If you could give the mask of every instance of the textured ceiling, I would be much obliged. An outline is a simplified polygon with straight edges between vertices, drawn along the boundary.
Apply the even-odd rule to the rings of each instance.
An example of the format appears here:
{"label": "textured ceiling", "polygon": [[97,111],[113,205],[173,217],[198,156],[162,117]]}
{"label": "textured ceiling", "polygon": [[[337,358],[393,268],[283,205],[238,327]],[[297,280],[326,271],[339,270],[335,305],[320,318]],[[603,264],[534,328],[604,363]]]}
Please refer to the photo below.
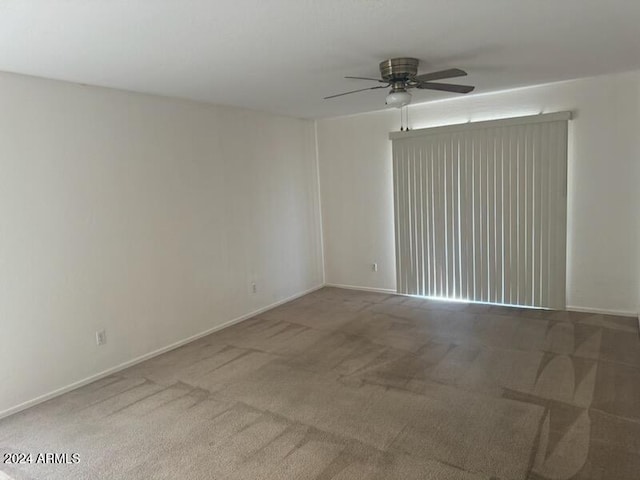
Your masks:
{"label": "textured ceiling", "polygon": [[[343,79],[345,75],[378,76],[377,62],[395,56],[411,56],[421,59],[420,73],[450,67],[466,68],[470,76],[455,81],[476,84],[478,93],[640,68],[640,0],[323,0],[0,0],[0,70],[4,71],[249,108],[302,117],[324,117],[383,109],[385,90],[376,90],[325,101],[321,97],[371,85],[365,81]],[[414,90],[414,103],[444,98],[453,94]]]}

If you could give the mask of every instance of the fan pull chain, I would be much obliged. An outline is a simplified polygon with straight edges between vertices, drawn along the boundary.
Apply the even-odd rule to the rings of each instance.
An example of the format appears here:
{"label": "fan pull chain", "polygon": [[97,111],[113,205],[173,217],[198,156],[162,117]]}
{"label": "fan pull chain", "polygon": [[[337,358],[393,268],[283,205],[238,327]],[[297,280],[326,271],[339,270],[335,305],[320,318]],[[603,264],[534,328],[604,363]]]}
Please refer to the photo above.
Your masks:
{"label": "fan pull chain", "polygon": [[[409,131],[409,113],[408,106],[405,106],[400,108],[401,125],[400,131]],[[403,113],[404,110],[404,115]],[[406,119],[406,124],[405,122]]]}

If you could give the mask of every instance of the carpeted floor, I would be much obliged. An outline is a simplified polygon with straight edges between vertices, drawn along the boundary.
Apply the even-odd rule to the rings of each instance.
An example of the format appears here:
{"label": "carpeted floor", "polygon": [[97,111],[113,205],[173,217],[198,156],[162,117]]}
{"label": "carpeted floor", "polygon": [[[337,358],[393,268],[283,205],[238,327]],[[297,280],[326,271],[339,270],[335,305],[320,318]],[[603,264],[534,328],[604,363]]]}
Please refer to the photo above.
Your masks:
{"label": "carpeted floor", "polygon": [[636,320],[632,318],[437,302],[407,297],[325,288],[307,296],[16,415],[0,421],[0,453],[78,453],[79,464],[46,464],[0,465],[0,470],[15,479],[71,479],[386,480],[436,479],[441,480],[519,479],[632,480],[640,479],[640,345]]}

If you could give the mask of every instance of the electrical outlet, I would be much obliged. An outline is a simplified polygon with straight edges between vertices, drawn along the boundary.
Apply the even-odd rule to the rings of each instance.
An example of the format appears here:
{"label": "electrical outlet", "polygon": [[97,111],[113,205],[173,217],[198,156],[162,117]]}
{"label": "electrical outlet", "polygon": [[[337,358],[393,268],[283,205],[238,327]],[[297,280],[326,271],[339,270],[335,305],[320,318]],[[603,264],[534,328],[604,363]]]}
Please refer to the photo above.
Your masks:
{"label": "electrical outlet", "polygon": [[371,265],[372,269],[373,272],[377,272],[378,270],[378,264],[376,263],[374,263]]}
{"label": "electrical outlet", "polygon": [[105,345],[107,340],[106,336],[106,332],[105,330],[101,330],[96,332],[96,345],[101,346]]}
{"label": "electrical outlet", "polygon": [[247,277],[247,292],[249,295],[253,295],[257,293],[258,291],[258,275],[255,273],[250,273]]}

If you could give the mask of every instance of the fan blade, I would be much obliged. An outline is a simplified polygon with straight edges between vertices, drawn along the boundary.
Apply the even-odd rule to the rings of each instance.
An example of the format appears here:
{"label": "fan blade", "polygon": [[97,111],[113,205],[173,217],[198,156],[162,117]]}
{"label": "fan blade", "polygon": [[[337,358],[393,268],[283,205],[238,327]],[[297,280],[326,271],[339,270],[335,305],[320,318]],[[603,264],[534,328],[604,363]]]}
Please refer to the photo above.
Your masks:
{"label": "fan blade", "polygon": [[347,76],[343,78],[352,79],[368,80],[375,81],[383,83],[388,83],[387,81],[379,79],[366,77]]}
{"label": "fan blade", "polygon": [[416,76],[415,80],[419,82],[426,82],[434,80],[438,80],[442,79],[466,76],[468,72],[455,68],[450,69],[428,73]]}
{"label": "fan blade", "polygon": [[378,86],[360,89],[347,92],[330,96],[326,97],[323,98],[325,99],[329,99],[341,96],[359,92],[369,90],[384,88],[388,88],[388,84],[383,86]]}
{"label": "fan blade", "polygon": [[418,84],[416,88],[423,89],[439,90],[443,91],[466,94],[474,90],[475,86],[459,85],[455,84],[437,83],[421,82],[423,83]]}

